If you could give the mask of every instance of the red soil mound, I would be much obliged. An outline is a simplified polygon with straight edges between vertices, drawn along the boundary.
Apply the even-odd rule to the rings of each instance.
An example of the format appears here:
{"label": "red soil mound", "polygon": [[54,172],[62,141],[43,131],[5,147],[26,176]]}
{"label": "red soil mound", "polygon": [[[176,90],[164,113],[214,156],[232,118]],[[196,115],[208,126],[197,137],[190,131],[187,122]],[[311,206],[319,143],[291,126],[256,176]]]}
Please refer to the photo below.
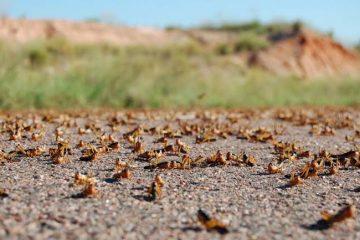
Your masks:
{"label": "red soil mound", "polygon": [[288,38],[279,41],[269,48],[253,56],[250,61],[250,65],[255,65],[280,75],[294,75],[305,78],[341,75],[352,75],[360,73],[360,56],[339,44],[329,37],[320,36],[314,33],[307,31],[303,31]]}
{"label": "red soil mound", "polygon": [[13,42],[22,43],[40,39],[46,39],[54,37],[63,37],[71,42],[88,44],[105,43],[119,45],[161,45],[175,40],[175,36],[168,33],[164,30],[145,27],[140,27],[134,28],[122,26],[117,26],[88,22],[75,22],[60,20],[38,20],[16,19],[6,19],[0,19],[0,39]]}

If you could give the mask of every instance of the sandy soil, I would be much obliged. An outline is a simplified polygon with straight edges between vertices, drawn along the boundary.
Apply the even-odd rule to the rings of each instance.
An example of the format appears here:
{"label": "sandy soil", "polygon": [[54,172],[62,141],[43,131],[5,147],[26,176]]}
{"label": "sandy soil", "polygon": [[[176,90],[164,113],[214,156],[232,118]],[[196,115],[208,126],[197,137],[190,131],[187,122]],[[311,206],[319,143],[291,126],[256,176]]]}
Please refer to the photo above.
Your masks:
{"label": "sandy soil", "polygon": [[317,34],[310,31],[303,31],[293,36],[276,42],[270,47],[256,54],[250,62],[278,75],[290,75],[292,74],[304,78],[317,78],[321,77],[349,75],[358,76],[360,72],[360,58],[357,52],[347,48],[329,37]]}
{"label": "sandy soil", "polygon": [[[321,219],[320,212],[326,210],[334,214],[349,203],[360,209],[359,197],[360,177],[359,167],[341,165],[338,174],[328,175],[329,167],[324,166],[317,177],[307,178],[302,185],[290,186],[288,176],[292,170],[297,170],[314,157],[285,160],[283,164],[283,173],[271,174],[266,170],[269,163],[278,164],[278,155],[274,153],[274,141],[292,142],[315,155],[324,149],[333,155],[357,149],[360,139],[356,132],[360,123],[360,110],[348,108],[344,109],[222,111],[178,112],[139,112],[59,113],[3,113],[0,118],[1,125],[0,147],[3,151],[0,168],[0,186],[6,193],[0,199],[0,239],[203,239],[360,239],[360,217],[351,218],[327,228],[317,222]],[[124,138],[124,134],[140,125],[144,131],[139,133],[139,139],[145,150],[162,148],[163,144],[153,142],[165,134],[178,136],[190,149],[188,154],[193,160],[201,155],[206,159],[219,150],[224,154],[228,152],[255,157],[257,161],[254,167],[247,164],[234,164],[229,161],[224,165],[213,163],[192,164],[190,169],[168,169],[148,168],[149,160],[137,158],[141,154],[134,151],[133,144]],[[98,150],[110,142],[119,142],[121,150],[99,153],[94,161],[80,161],[81,150],[89,147],[75,147],[80,140],[94,145]],[[76,172],[93,176],[97,180],[96,187],[99,193],[95,196],[83,197],[79,195],[83,188],[74,184],[74,176]],[[229,233],[224,235],[206,229],[198,220],[197,212],[200,208],[226,225]],[[57,141],[68,140],[73,154],[68,156],[71,162],[60,164],[54,164],[54,158],[48,154],[49,148],[56,148]],[[151,185],[156,174],[160,174],[165,183],[162,189],[162,197],[150,202],[146,188]],[[128,163],[132,178],[117,180],[113,179],[116,158]],[[241,129],[255,129],[260,126],[268,128],[273,139],[261,142],[261,133],[247,140]],[[29,158],[15,146],[19,144],[26,150],[40,146],[45,147],[45,152]],[[196,135],[202,135],[203,131],[212,133],[215,141],[195,144]],[[165,152],[161,161],[180,160],[184,153]],[[181,125],[190,127],[191,123],[194,131],[177,132]],[[16,133],[22,136],[17,140],[8,140]],[[167,143],[175,145],[176,139],[170,136]],[[43,133],[44,137],[30,137],[34,133]],[[226,139],[221,137],[223,132],[230,134]],[[111,134],[113,139],[102,137]],[[57,127],[59,140],[55,138]],[[135,133],[126,135],[137,137]],[[156,130],[149,129],[158,126]]]}
{"label": "sandy soil", "polygon": [[0,39],[6,41],[18,43],[26,43],[36,41],[40,39],[63,38],[72,43],[81,44],[108,44],[118,46],[152,46],[156,47],[167,45],[188,43],[195,40],[204,45],[209,45],[216,46],[220,43],[233,41],[237,35],[231,33],[217,32],[201,30],[173,30],[169,31],[162,29],[147,27],[131,27],[119,25],[114,25],[92,22],[78,22],[63,20],[41,20],[13,19],[5,18],[0,20]]}

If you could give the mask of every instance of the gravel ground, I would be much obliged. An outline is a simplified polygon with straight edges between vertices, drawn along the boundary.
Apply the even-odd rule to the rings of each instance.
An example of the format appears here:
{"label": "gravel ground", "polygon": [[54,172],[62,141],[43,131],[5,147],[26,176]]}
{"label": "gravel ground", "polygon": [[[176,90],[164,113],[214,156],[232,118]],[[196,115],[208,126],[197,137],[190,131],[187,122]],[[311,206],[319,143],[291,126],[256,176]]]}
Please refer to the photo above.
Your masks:
{"label": "gravel ground", "polygon": [[[316,222],[321,219],[320,212],[326,210],[334,214],[349,203],[360,209],[360,172],[358,167],[352,166],[346,167],[342,166],[336,175],[328,175],[325,170],[317,177],[305,179],[303,184],[290,187],[287,174],[311,161],[312,157],[289,161],[284,166],[283,173],[269,175],[266,168],[271,161],[275,163],[278,157],[274,152],[273,141],[291,142],[315,154],[323,150],[336,154],[358,149],[360,138],[356,132],[360,124],[360,110],[355,108],[339,109],[321,109],[212,111],[165,112],[161,111],[114,112],[48,113],[2,113],[0,117],[1,126],[0,147],[5,153],[11,153],[19,143],[26,150],[40,145],[46,148],[45,152],[35,157],[24,156],[18,152],[10,158],[3,159],[0,168],[0,186],[9,195],[0,197],[0,239],[240,239],[360,239],[360,224],[358,216],[333,225],[330,229],[324,229]],[[122,136],[139,125],[145,130],[157,126],[163,129],[168,124],[175,133],[181,124],[196,124],[200,130],[188,135],[182,134],[181,141],[190,147],[189,156],[194,159],[198,156],[208,157],[217,152],[253,155],[257,161],[256,166],[213,165],[207,164],[199,166],[195,165],[188,169],[146,169],[150,161],[138,158],[139,154],[133,152],[132,144]],[[120,150],[100,154],[94,162],[80,161],[82,148],[74,147],[81,139],[100,148],[99,137],[102,133],[111,134],[120,144]],[[65,133],[59,137],[70,142],[72,154],[68,163],[54,164],[47,149],[56,147],[55,130],[58,126]],[[84,187],[74,185],[75,172],[91,175],[96,178],[99,194],[94,197],[77,197]],[[229,233],[222,235],[214,231],[209,231],[197,220],[197,212],[200,208],[227,225]],[[272,131],[273,139],[265,142],[237,137],[240,128],[253,129],[264,127]],[[165,181],[162,197],[154,201],[147,200],[147,188],[152,182],[156,174],[160,174]],[[115,181],[113,177],[116,158],[130,163],[132,178]],[[139,136],[145,150],[161,148],[162,143],[153,143],[165,132],[153,133],[146,131]],[[205,129],[214,133],[216,141],[196,144],[194,139]],[[29,125],[35,128],[21,131],[21,139],[9,140],[13,133]],[[180,160],[182,155],[166,154],[161,161]],[[44,133],[43,137],[35,141],[30,138],[33,133]],[[79,135],[79,128],[86,129],[86,125],[91,125],[87,133]],[[324,133],[311,133],[311,129],[324,129]],[[221,131],[230,133],[227,138],[221,137]],[[176,139],[169,137],[169,144],[174,144]],[[96,134],[94,126],[99,128]]]}

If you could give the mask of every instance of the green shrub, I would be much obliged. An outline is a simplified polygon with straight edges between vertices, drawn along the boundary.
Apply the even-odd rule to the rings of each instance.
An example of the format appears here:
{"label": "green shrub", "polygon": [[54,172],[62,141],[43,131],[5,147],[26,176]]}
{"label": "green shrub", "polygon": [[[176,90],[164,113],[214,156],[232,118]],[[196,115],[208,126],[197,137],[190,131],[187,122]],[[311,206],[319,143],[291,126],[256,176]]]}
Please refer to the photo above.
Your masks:
{"label": "green shrub", "polygon": [[218,26],[206,25],[208,26],[202,26],[201,29],[207,30],[220,31],[233,32],[237,33],[244,32],[252,32],[258,34],[262,34],[266,33],[266,25],[263,24],[256,20],[244,23],[226,23],[222,25]]}
{"label": "green shrub", "polygon": [[302,31],[304,27],[304,23],[300,21],[297,21],[293,23],[292,26],[292,31],[294,32],[298,32]]}
{"label": "green shrub", "polygon": [[258,51],[268,47],[269,46],[269,42],[264,38],[250,33],[246,34],[241,34],[239,38],[236,42],[234,46],[234,50],[235,52],[250,51]]}
{"label": "green shrub", "polygon": [[293,23],[283,22],[273,22],[271,23],[266,25],[266,34],[277,35],[275,34],[280,34],[287,31],[300,31],[304,26],[305,25],[301,22],[297,21]]}
{"label": "green shrub", "polygon": [[251,33],[257,35],[261,35],[274,34],[289,30],[293,30],[296,31],[301,30],[304,26],[303,22],[297,21],[293,23],[289,22],[273,22],[266,24],[264,24],[256,20],[244,23],[226,23],[222,25],[218,26],[214,25],[207,25],[200,27],[200,29],[216,31],[221,31],[237,33]]}
{"label": "green shrub", "polygon": [[49,55],[46,49],[42,45],[38,45],[34,44],[35,45],[30,45],[28,49],[24,51],[27,59],[32,66],[37,66],[44,65],[47,61],[49,59]]}
{"label": "green shrub", "polygon": [[221,44],[216,47],[216,53],[219,55],[228,55],[233,53],[234,51],[233,46],[231,44],[223,43]]}
{"label": "green shrub", "polygon": [[58,37],[56,37],[45,41],[44,45],[46,49],[50,54],[57,55],[70,55],[73,51],[73,46],[64,38]]}
{"label": "green shrub", "polygon": [[355,47],[356,50],[360,52],[360,41]]}

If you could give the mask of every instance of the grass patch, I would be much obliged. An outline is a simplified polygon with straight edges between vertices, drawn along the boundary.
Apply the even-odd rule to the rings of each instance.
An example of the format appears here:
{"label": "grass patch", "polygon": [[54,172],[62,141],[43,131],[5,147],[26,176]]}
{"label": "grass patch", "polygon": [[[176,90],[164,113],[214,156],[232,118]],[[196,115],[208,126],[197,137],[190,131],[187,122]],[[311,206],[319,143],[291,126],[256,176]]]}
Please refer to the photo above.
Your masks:
{"label": "grass patch", "polygon": [[310,104],[315,105],[360,105],[360,79],[353,78],[309,80],[305,81],[292,77],[277,77],[257,69],[250,69],[242,67],[225,57],[219,57],[218,54],[203,50],[195,44],[183,46],[168,46],[160,48],[138,47],[125,47],[121,48],[106,45],[96,46],[82,46],[70,44],[60,39],[33,43],[22,46],[13,46],[4,43],[0,43],[0,109],[50,108],[89,108],[100,107],[129,108],[148,107],[154,108],[167,107],[234,107],[269,106],[286,106]]}

